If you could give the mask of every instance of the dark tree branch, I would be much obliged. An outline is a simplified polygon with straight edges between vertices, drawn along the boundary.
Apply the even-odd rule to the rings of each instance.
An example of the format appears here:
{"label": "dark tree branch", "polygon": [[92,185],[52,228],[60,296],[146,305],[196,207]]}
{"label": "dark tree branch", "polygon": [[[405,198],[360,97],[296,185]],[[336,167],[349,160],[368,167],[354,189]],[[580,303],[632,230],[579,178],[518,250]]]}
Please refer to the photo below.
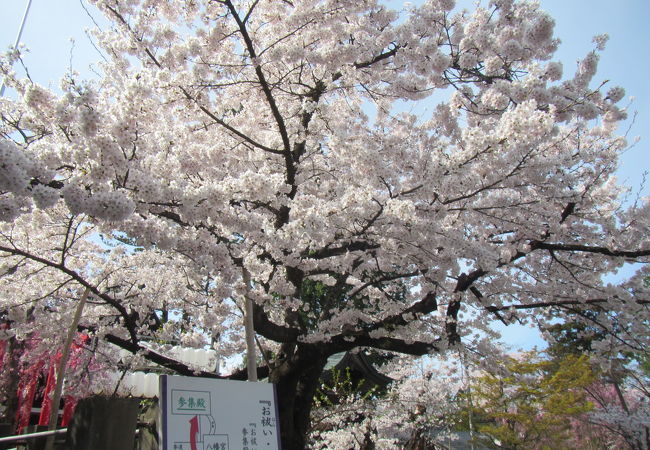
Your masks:
{"label": "dark tree branch", "polygon": [[459,276],[454,292],[464,292],[471,287],[473,283],[483,276],[487,274],[488,272],[482,269],[477,269],[467,274],[464,273]]}
{"label": "dark tree branch", "polygon": [[[282,155],[286,152],[268,147],[256,141],[247,135],[234,128],[218,117],[204,106],[199,104],[193,96],[183,87],[179,85],[179,88],[187,100],[189,100],[196,104],[198,108],[215,122],[236,136],[255,147],[269,153]],[[136,41],[142,43],[142,40],[137,37],[121,14],[117,10],[106,4],[107,9],[130,31]],[[145,52],[147,56],[156,67],[162,68],[162,64],[158,60],[153,54],[150,49],[145,48]],[[252,5],[250,12],[254,9]]]}
{"label": "dark tree branch", "polygon": [[418,271],[406,273],[386,274],[378,278],[373,279],[353,290],[347,295],[351,298],[357,296],[361,292],[367,288],[371,286],[380,284],[386,282],[393,281],[406,278],[410,278],[418,275],[422,272]]}
{"label": "dark tree branch", "polygon": [[280,155],[285,155],[284,151],[271,148],[256,141],[249,136],[241,132],[218,117],[204,106],[198,103],[194,97],[183,87],[179,87],[184,96],[189,100],[195,103],[198,108],[216,123],[244,141],[250,144],[254,147],[269,153]]}
{"label": "dark tree branch", "polygon": [[576,206],[576,202],[569,202],[562,212],[561,217],[560,223],[564,223],[567,218],[574,212]]}
{"label": "dark tree branch", "polygon": [[[394,43],[394,47],[386,51],[379,54],[368,61],[353,64],[356,69],[360,69],[369,67],[379,62],[390,58],[395,55],[402,46],[395,44]],[[335,81],[339,79],[343,76],[341,72],[338,72],[332,75],[332,81]]]}
{"label": "dark tree branch", "polygon": [[[484,308],[490,312],[498,312],[512,309],[519,310],[555,307],[562,307],[570,305],[590,304],[588,305],[607,303],[611,299],[601,298],[596,299],[576,300],[569,300],[555,301],[532,303],[503,306],[488,306]],[[636,299],[634,302],[640,305],[650,305],[650,300]]]}
{"label": "dark tree branch", "polygon": [[650,256],[650,249],[631,251],[610,249],[606,247],[575,244],[567,244],[549,243],[536,240],[530,241],[531,249],[543,249],[553,251],[580,252],[598,254],[614,257],[635,258]]}
{"label": "dark tree branch", "polygon": [[136,345],[138,341],[136,330],[137,330],[137,325],[134,319],[128,312],[124,306],[117,300],[105,293],[100,292],[97,287],[91,284],[75,271],[70,269],[62,264],[53,262],[17,248],[11,248],[0,245],[0,251],[14,255],[21,256],[45,266],[50,267],[68,275],[78,283],[84,287],[89,289],[93,296],[101,299],[117,310],[120,316],[124,319],[124,323],[133,344]]}
{"label": "dark tree branch", "polygon": [[[262,89],[277,125],[283,144],[285,156],[288,160],[289,165],[287,168],[291,167],[293,172],[293,164],[291,160],[291,149],[290,142],[284,119],[281,114],[271,90],[270,86],[261,67],[256,60],[257,54],[254,45],[244,22],[240,17],[235,7],[230,0],[226,0],[225,3],[237,24],[250,57]],[[291,181],[287,180],[289,184],[294,185],[293,177],[296,174],[287,173],[288,178],[291,176]]]}
{"label": "dark tree branch", "polygon": [[327,247],[313,251],[304,255],[306,257],[314,259],[324,259],[345,254],[349,252],[360,251],[364,251],[378,249],[380,246],[376,244],[365,241],[355,241],[336,247]]}
{"label": "dark tree branch", "polygon": [[338,352],[351,350],[358,347],[369,347],[381,350],[392,351],[410,355],[419,356],[439,351],[439,347],[434,343],[430,343],[418,341],[414,342],[407,342],[401,339],[388,337],[376,338],[372,338],[367,335],[352,336],[354,337],[344,336],[336,336],[327,344],[329,352],[333,354]]}
{"label": "dark tree branch", "polygon": [[[131,341],[109,333],[104,336],[106,341],[133,354],[138,353],[151,362],[161,366],[183,376],[198,376],[207,378],[241,380],[245,380],[248,372],[244,369],[235,371],[229,375],[218,375],[212,372],[192,370],[189,366],[174,359],[165,356],[159,353],[141,345],[135,344]],[[266,365],[257,369],[259,378],[263,378],[268,377],[269,369]],[[82,326],[78,326],[79,331],[95,331],[94,327]]]}
{"label": "dark tree branch", "polygon": [[253,319],[255,331],[266,338],[277,342],[286,343],[296,342],[300,332],[298,329],[279,325],[271,322],[261,306],[253,302]]}
{"label": "dark tree branch", "polygon": [[371,325],[370,327],[364,328],[364,332],[368,332],[383,328],[388,329],[399,326],[405,326],[412,322],[412,318],[410,321],[403,317],[412,315],[414,319],[418,315],[425,315],[437,310],[438,305],[435,293],[429,291],[423,298],[400,313],[389,317]]}

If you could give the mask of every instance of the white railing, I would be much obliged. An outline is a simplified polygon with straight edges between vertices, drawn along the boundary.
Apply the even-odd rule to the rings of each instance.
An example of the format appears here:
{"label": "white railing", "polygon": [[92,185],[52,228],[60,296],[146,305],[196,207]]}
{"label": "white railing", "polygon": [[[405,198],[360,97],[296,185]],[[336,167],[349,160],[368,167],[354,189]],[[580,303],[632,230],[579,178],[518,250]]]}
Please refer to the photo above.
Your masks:
{"label": "white railing", "polygon": [[57,430],[49,431],[45,431],[26,434],[17,435],[4,437],[0,437],[0,443],[18,441],[20,441],[53,435],[66,433],[68,428],[63,428]]}

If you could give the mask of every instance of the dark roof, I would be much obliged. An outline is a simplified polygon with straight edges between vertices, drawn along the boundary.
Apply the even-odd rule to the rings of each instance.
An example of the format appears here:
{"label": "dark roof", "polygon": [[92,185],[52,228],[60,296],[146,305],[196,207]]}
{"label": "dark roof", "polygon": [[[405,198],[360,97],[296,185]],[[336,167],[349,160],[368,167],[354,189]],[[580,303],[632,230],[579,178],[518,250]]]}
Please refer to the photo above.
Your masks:
{"label": "dark roof", "polygon": [[322,377],[324,381],[329,381],[332,376],[332,368],[344,373],[349,368],[352,379],[356,382],[364,380],[366,389],[371,389],[375,387],[384,388],[393,381],[393,379],[377,371],[363,352],[347,352],[341,356],[341,354],[334,355],[330,360],[335,365],[328,365],[329,369],[324,372]]}

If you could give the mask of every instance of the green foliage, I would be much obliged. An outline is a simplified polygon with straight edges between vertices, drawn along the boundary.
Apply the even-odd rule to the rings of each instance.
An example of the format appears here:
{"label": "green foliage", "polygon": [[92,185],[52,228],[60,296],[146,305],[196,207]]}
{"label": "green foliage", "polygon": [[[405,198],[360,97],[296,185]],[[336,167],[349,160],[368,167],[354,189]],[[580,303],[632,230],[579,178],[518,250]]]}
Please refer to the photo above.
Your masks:
{"label": "green foliage", "polygon": [[344,370],[333,368],[330,370],[331,376],[327,381],[323,381],[321,385],[317,390],[314,400],[315,407],[333,407],[342,403],[353,403],[359,401],[371,399],[378,391],[378,386],[369,387],[366,379],[355,381],[352,376],[351,370],[349,367]]}
{"label": "green foliage", "polygon": [[650,378],[650,355],[644,354],[638,358],[639,368],[640,372],[647,378]]}
{"label": "green foliage", "polygon": [[[301,299],[307,307],[298,311],[304,326],[311,330],[316,328],[319,321],[330,319],[341,308],[350,308],[363,311],[370,314],[380,312],[380,307],[376,299],[371,299],[367,296],[361,295],[350,296],[353,287],[346,283],[346,277],[336,274],[329,274],[336,282],[332,285],[327,285],[321,281],[309,279],[303,280],[301,287]],[[381,290],[386,295],[397,301],[404,301],[407,294],[407,287],[400,284],[388,283],[385,279],[391,279],[392,274],[378,273],[364,273],[363,281]]]}
{"label": "green foliage", "polygon": [[[585,388],[594,382],[596,375],[592,369],[587,356],[568,355],[559,361],[540,359],[534,354],[528,354],[522,359],[509,359],[504,366],[473,380],[472,390],[461,395],[460,401],[467,405],[471,394],[472,415],[483,444],[493,448],[515,449],[528,448],[550,449],[571,448],[571,420],[593,410],[593,404],[587,400]],[[467,423],[469,411],[466,407],[457,421]]]}
{"label": "green foliage", "polygon": [[339,302],[345,301],[347,292],[349,291],[349,287],[339,282],[334,286],[326,286],[323,282],[307,279],[302,282],[301,298],[309,307],[309,311],[301,310],[300,314],[303,322],[308,329],[315,329],[324,312],[338,305]]}
{"label": "green foliage", "polygon": [[[603,329],[592,324],[598,323],[599,312],[585,310],[581,312],[582,320],[568,321],[546,328],[552,337],[546,352],[553,360],[561,360],[570,355],[590,354],[593,350],[594,343],[605,339],[609,336]],[[621,384],[634,371],[647,377],[650,376],[650,353],[646,350],[620,352],[608,355],[610,366],[616,367],[616,370],[608,374],[610,380]],[[617,329],[623,334],[623,326]]]}
{"label": "green foliage", "polygon": [[561,358],[567,355],[578,355],[592,351],[592,345],[594,341],[600,341],[606,337],[605,331],[597,327],[589,325],[588,320],[597,320],[597,313],[590,311],[584,311],[583,314],[587,320],[577,321],[568,321],[548,327],[546,331],[550,333],[553,338],[546,351],[552,358]]}

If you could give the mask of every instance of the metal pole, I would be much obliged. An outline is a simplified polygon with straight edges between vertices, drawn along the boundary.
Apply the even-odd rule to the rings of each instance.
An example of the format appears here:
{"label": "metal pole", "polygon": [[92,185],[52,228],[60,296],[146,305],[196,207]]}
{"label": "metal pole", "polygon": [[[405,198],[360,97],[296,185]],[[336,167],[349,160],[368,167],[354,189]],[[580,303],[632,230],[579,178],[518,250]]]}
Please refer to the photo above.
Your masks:
{"label": "metal pole", "polygon": [[474,433],[473,410],[472,392],[471,385],[471,377],[465,357],[464,353],[461,353],[461,361],[462,369],[466,377],[467,381],[467,389],[468,415],[469,428],[470,442],[470,446],[471,450],[475,450],[474,439]]}
{"label": "metal pole", "polygon": [[45,431],[27,434],[17,435],[4,437],[0,437],[0,443],[33,439],[47,436],[66,433],[68,428],[63,428],[58,430],[50,431]]}
{"label": "metal pole", "polygon": [[[57,374],[55,390],[53,394],[51,405],[51,411],[48,426],[48,431],[53,431],[57,426],[59,406],[65,374],[65,370],[69,356],[71,347],[74,337],[77,332],[77,327],[87,298],[91,289],[87,287],[83,293],[80,299],[71,324],[70,325],[64,346],[63,351],[57,370]],[[47,440],[45,450],[53,450],[54,437],[50,436]]]}
{"label": "metal pole", "polygon": [[250,274],[246,268],[242,268],[243,280],[246,286],[245,289],[245,314],[244,318],[246,338],[247,356],[247,367],[248,381],[254,382],[259,380],[257,378],[256,355],[255,340],[253,317],[253,305],[249,295],[248,295],[250,288]]}
{"label": "metal pole", "polygon": [[[16,40],[13,47],[14,51],[18,45],[21,38],[29,11],[31,6],[32,0],[28,0],[27,6],[24,13],[19,30]],[[4,96],[5,85],[4,76],[3,79],[2,84],[0,88],[0,97]]]}

